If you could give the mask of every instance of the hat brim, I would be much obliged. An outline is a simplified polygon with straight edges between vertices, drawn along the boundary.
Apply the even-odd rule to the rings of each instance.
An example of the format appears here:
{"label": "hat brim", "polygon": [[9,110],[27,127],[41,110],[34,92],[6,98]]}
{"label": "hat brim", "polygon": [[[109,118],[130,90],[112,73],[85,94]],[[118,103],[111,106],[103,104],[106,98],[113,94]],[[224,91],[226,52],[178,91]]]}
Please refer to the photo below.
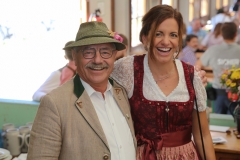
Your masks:
{"label": "hat brim", "polygon": [[126,46],[122,43],[112,38],[104,37],[90,37],[88,38],[82,39],[78,41],[76,41],[73,43],[63,48],[65,51],[65,49],[69,49],[75,47],[89,45],[95,44],[110,43],[114,43],[116,47],[116,51],[117,49],[118,51],[126,49]]}

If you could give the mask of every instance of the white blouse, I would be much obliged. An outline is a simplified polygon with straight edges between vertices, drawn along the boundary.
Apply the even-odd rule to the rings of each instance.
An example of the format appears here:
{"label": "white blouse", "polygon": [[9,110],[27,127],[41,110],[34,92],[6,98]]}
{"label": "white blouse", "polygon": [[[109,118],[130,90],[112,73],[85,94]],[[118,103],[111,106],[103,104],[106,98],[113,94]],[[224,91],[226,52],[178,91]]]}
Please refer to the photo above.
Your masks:
{"label": "white blouse", "polygon": [[[179,75],[179,82],[176,88],[167,96],[164,94],[158,86],[155,81],[148,65],[148,58],[147,54],[144,58],[144,66],[143,89],[143,94],[146,99],[154,101],[165,101],[184,102],[189,100],[189,94],[186,83],[184,73],[183,67],[181,61],[176,59],[175,61]],[[134,86],[134,56],[129,56],[122,58],[115,62],[113,71],[111,75],[111,77],[115,80],[125,88],[128,94],[128,98],[131,98],[133,94]],[[194,80],[193,80],[197,101],[199,111],[205,111],[206,109],[206,101],[207,99],[205,87],[203,85],[201,79],[198,75],[198,74],[194,69]],[[196,109],[195,102],[194,104],[194,108]]]}

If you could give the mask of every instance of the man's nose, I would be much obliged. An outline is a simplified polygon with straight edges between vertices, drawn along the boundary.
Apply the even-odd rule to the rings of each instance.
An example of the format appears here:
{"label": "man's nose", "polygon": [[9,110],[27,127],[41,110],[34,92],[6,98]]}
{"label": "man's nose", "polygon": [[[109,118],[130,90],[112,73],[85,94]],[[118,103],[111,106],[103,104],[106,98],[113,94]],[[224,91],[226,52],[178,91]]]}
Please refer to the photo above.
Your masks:
{"label": "man's nose", "polygon": [[93,59],[93,60],[96,64],[101,63],[102,63],[103,59],[101,56],[99,51],[96,51],[96,54],[94,58]]}

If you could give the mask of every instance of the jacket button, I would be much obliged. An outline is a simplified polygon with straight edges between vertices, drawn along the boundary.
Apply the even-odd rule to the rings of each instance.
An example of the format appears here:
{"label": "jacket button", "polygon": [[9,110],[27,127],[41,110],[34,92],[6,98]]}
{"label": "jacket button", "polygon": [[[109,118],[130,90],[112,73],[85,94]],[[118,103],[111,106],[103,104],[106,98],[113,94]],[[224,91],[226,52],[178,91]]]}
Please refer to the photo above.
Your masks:
{"label": "jacket button", "polygon": [[108,160],[109,159],[109,155],[105,154],[103,157],[104,160]]}

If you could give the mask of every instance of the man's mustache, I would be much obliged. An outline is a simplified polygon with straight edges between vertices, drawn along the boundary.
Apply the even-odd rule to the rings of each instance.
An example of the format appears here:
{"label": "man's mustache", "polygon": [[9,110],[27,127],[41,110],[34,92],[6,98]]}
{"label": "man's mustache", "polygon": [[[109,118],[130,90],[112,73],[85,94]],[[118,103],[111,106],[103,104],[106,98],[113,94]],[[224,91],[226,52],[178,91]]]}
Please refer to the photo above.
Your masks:
{"label": "man's mustache", "polygon": [[109,67],[109,65],[105,63],[103,64],[90,63],[86,65],[85,68],[96,69],[106,69],[104,68],[108,69]]}

